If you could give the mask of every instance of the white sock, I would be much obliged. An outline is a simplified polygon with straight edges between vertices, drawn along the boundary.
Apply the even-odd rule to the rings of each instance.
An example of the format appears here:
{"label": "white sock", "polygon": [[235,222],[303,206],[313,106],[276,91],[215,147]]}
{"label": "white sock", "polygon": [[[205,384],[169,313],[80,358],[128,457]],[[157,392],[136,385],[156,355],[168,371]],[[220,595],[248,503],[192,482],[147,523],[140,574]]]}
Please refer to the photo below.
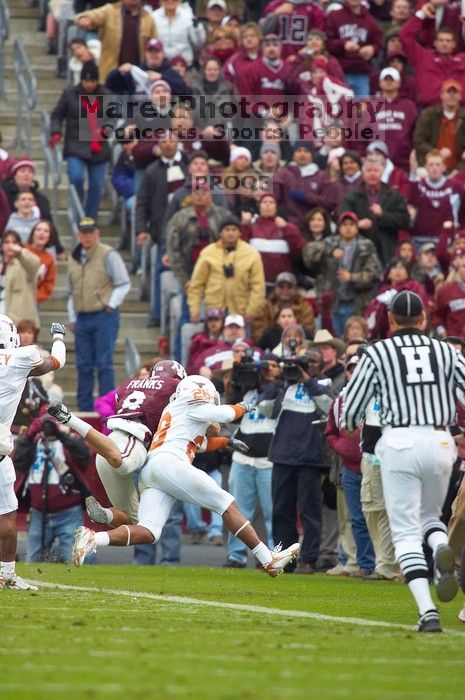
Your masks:
{"label": "white sock", "polygon": [[433,556],[436,551],[438,546],[444,544],[448,545],[448,537],[446,533],[441,531],[433,531],[428,537],[427,542],[430,547],[433,551]]}
{"label": "white sock", "polygon": [[271,562],[273,558],[273,556],[269,548],[261,541],[256,547],[251,550],[254,555],[263,566]]}
{"label": "white sock", "polygon": [[14,560],[10,562],[0,562],[0,575],[4,577],[5,578],[10,578],[14,576],[15,574],[15,562]]}
{"label": "white sock", "polygon": [[66,425],[73,429],[79,434],[83,437],[85,437],[91,428],[92,426],[83,420],[73,414],[72,414],[70,419]]}
{"label": "white sock", "polygon": [[104,508],[102,507],[103,510],[107,519],[107,523],[110,524],[114,519],[113,510],[112,512],[111,508]]}
{"label": "white sock", "polygon": [[109,546],[110,542],[109,532],[96,532],[94,538],[95,536],[95,542],[97,547],[100,547]]}
{"label": "white sock", "polygon": [[413,580],[408,583],[409,588],[418,606],[420,615],[423,615],[426,611],[437,608],[433,601],[430,592],[428,581],[429,579],[421,577]]}

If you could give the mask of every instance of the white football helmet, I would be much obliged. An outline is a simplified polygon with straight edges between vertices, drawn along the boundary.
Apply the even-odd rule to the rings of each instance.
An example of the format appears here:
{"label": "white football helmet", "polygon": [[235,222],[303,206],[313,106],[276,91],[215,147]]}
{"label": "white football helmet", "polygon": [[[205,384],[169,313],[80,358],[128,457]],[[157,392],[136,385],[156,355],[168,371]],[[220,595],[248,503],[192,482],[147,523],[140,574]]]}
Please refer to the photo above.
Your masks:
{"label": "white football helmet", "polygon": [[19,347],[20,343],[20,339],[15,325],[12,319],[5,315],[0,314],[0,349],[9,349]]}
{"label": "white football helmet", "polygon": [[220,405],[220,397],[213,383],[205,377],[198,375],[190,375],[178,383],[174,397],[175,401],[183,401],[190,404],[197,403],[210,403]]}

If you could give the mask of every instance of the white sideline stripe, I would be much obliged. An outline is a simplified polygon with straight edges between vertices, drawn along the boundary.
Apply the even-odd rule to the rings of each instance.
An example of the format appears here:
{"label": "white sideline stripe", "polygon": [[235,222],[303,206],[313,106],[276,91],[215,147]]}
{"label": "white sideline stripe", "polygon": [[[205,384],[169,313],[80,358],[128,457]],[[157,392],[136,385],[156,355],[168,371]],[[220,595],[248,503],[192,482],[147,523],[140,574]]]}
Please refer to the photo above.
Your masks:
{"label": "white sideline stripe", "polygon": [[[192,605],[277,616],[332,622],[336,622],[364,627],[376,627],[412,631],[413,625],[357,618],[345,617],[298,610],[289,610],[251,605],[197,599],[188,597],[162,595],[146,592],[139,592],[124,590],[87,587],[45,582],[30,579],[29,582],[40,587],[64,590],[118,595],[125,597],[150,599],[170,603],[177,603],[183,605]],[[454,636],[465,637],[465,632],[447,629],[446,633]]]}

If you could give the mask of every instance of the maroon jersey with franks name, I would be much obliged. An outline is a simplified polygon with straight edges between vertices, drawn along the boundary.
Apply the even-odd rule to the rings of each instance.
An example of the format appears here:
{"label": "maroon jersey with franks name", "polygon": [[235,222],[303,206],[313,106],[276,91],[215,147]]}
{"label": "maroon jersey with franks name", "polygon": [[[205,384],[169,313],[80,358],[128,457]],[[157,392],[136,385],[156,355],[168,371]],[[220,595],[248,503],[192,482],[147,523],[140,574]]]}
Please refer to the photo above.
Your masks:
{"label": "maroon jersey with franks name", "polygon": [[176,390],[181,378],[163,377],[149,377],[143,379],[131,378],[127,380],[117,388],[116,393],[117,412],[112,418],[118,417],[128,420],[137,420],[145,425],[152,435],[156,432],[161,415],[168,403],[171,396]]}

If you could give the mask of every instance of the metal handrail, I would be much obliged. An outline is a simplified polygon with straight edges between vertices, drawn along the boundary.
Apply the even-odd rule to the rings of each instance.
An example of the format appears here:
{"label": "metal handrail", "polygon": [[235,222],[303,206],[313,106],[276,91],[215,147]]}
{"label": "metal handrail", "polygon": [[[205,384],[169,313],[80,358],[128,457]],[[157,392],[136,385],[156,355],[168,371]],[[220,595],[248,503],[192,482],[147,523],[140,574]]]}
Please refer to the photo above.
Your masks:
{"label": "metal handrail", "polygon": [[[25,50],[21,39],[15,38],[13,46],[13,60],[17,81],[17,90],[18,96],[16,117],[17,117],[15,137],[13,143],[13,147],[26,147],[29,152],[31,151],[32,115],[36,105],[37,99],[37,82]],[[26,140],[23,139],[23,132],[26,131]]]}
{"label": "metal handrail", "polygon": [[68,204],[67,213],[73,235],[72,249],[77,243],[77,229],[79,220],[85,217],[85,213],[81,201],[73,184],[69,184],[68,195]]}
{"label": "metal handrail", "polygon": [[132,338],[126,335],[125,340],[125,356],[124,363],[127,375],[129,376],[133,376],[138,373],[141,364],[141,360],[140,355],[134,342]]}
{"label": "metal handrail", "polygon": [[4,47],[9,38],[10,26],[9,19],[10,21],[10,12],[6,0],[0,0],[0,101],[6,100],[6,95],[4,75],[5,59],[5,51]]}
{"label": "metal handrail", "polygon": [[[51,133],[50,118],[50,114],[46,111],[41,112],[41,124],[40,141],[43,149],[45,165],[44,170],[44,186],[51,201],[52,215],[56,222],[58,210],[59,186],[61,182],[63,157],[62,154],[62,147],[58,144],[53,148],[49,145]],[[49,189],[49,177],[51,180],[51,186]]]}

